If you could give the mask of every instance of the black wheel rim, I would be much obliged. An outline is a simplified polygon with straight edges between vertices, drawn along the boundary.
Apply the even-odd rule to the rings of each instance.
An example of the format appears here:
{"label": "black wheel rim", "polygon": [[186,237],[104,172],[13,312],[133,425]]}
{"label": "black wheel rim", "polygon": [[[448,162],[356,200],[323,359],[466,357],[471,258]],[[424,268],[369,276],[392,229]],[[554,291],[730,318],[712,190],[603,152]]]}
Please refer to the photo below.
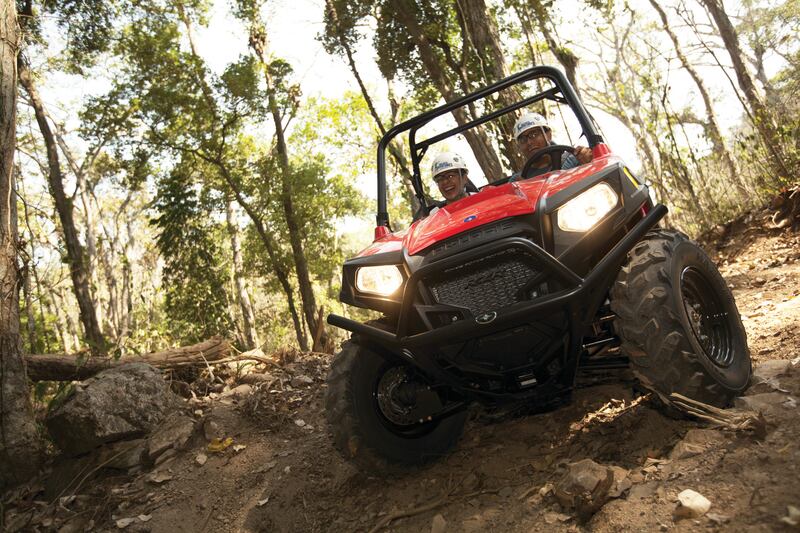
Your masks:
{"label": "black wheel rim", "polygon": [[687,267],[682,270],[680,282],[681,296],[690,327],[694,336],[708,360],[719,367],[726,368],[732,364],[735,356],[733,332],[730,322],[730,316],[718,293],[703,273],[695,267]]}
{"label": "black wheel rim", "polygon": [[380,416],[381,421],[386,428],[397,434],[410,437],[415,437],[429,432],[436,426],[435,422],[422,422],[410,416],[415,405],[405,402],[399,392],[400,387],[412,382],[415,378],[410,368],[400,365],[385,367],[379,376],[375,385],[374,394],[375,406]]}

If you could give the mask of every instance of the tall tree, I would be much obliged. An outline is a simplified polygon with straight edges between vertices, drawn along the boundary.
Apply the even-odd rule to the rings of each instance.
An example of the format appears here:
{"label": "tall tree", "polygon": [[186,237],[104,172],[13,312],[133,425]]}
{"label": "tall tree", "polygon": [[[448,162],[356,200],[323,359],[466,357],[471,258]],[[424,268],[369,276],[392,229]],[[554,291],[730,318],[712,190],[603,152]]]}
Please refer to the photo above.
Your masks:
{"label": "tall tree", "polygon": [[33,80],[32,74],[25,61],[20,58],[18,66],[19,70],[19,81],[27,93],[34,111],[39,128],[46,146],[48,166],[48,184],[54,201],[61,225],[74,292],[80,309],[80,317],[86,339],[93,351],[104,353],[106,349],[106,343],[100,328],[93,298],[89,288],[89,276],[84,249],[81,243],[75,223],[72,200],[66,194],[64,188],[64,179],[60,164],[56,140],[49,123],[44,105]]}
{"label": "tall tree", "polygon": [[[454,101],[459,96],[447,72],[454,73],[457,79],[461,79],[463,89],[468,90],[463,84],[468,80],[463,79],[463,70],[453,56],[451,47],[442,34],[444,22],[443,16],[437,20],[425,21],[425,10],[431,11],[441,6],[421,6],[413,0],[398,0],[394,2],[387,2],[382,7],[382,15],[388,19],[396,20],[413,44],[422,66],[432,82],[446,102]],[[502,166],[489,138],[483,128],[474,128],[463,133],[487,179],[493,181],[503,176]],[[462,125],[468,122],[470,117],[466,109],[460,108],[452,113],[457,122]],[[386,50],[385,46],[380,48]]]}
{"label": "tall tree", "polygon": [[242,316],[244,339],[246,349],[253,349],[259,347],[260,343],[255,324],[255,317],[245,279],[238,223],[236,215],[236,202],[229,199],[226,203],[226,217],[227,227],[230,239],[233,271],[236,295]]}
{"label": "tall tree", "polygon": [[[279,167],[280,198],[286,222],[296,275],[301,296],[305,319],[313,335],[321,325],[317,312],[317,306],[304,245],[304,238],[302,229],[303,223],[297,215],[294,204],[294,193],[292,184],[293,172],[289,160],[289,154],[284,131],[285,127],[285,118],[279,106],[279,93],[281,81],[275,74],[281,75],[275,67],[280,68],[280,62],[276,65],[269,59],[268,40],[265,26],[260,18],[260,10],[261,2],[255,1],[250,14],[250,33],[249,44],[261,64],[266,82],[268,105],[275,129],[276,145]],[[284,100],[287,95],[290,102],[294,99],[290,89],[284,92]]]}
{"label": "tall tree", "polygon": [[[390,121],[388,129],[377,110],[355,62],[354,45],[354,35],[347,33],[347,24],[343,24],[340,20],[335,0],[326,0],[326,31],[320,38],[325,46],[328,53],[344,54],[346,58],[350,69],[359,87],[362,96],[381,136],[385,135],[389,128],[396,125],[394,120]],[[396,163],[397,170],[400,174],[406,199],[410,202],[412,214],[420,210],[421,204],[415,193],[412,183],[412,175],[409,169],[409,162],[404,154],[397,138],[395,138],[387,148],[389,153]],[[387,84],[391,91],[391,80],[387,80]],[[394,112],[392,118],[397,117]]]}
{"label": "tall tree", "polygon": [[17,215],[13,158],[15,153],[16,133],[17,57],[21,40],[19,34],[14,1],[2,0],[0,7],[0,489],[23,480],[38,470],[42,459],[42,448],[33,415],[25,366],[22,358],[19,313],[19,296],[20,282],[17,258],[20,245],[17,232]]}
{"label": "tall tree", "polygon": [[[463,58],[471,56],[473,62],[479,66],[480,79],[485,86],[506,77],[510,74],[505,60],[505,54],[502,47],[496,21],[484,0],[460,0],[455,3],[459,17],[463,42],[462,49],[462,64],[466,64]],[[500,147],[511,167],[518,169],[524,164],[524,159],[517,148],[513,134],[514,115],[506,115],[499,120]],[[519,90],[514,86],[498,94],[498,107],[510,105],[522,99]]]}
{"label": "tall tree", "polygon": [[677,56],[683,67],[691,77],[695,83],[703,101],[706,112],[706,131],[714,147],[714,151],[722,161],[728,172],[730,180],[744,198],[748,194],[737,162],[733,154],[726,146],[723,135],[719,126],[713,103],[705,83],[694,66],[685,55],[678,37],[673,30],[664,10],[656,0],[648,0],[658,15],[662,22],[664,30],[668,35],[673,44]]}
{"label": "tall tree", "polygon": [[[64,189],[64,179],[59,158],[59,152],[55,136],[48,120],[48,116],[42,99],[39,93],[27,60],[20,53],[17,64],[20,83],[28,95],[46,149],[48,169],[48,184],[60,221],[75,296],[78,302],[85,338],[92,350],[98,353],[105,353],[107,348],[105,339],[101,331],[93,298],[89,287],[90,277],[83,246],[80,241],[74,218],[72,199],[67,196]],[[34,27],[35,16],[31,0],[24,3],[21,15],[26,19],[25,28]]]}
{"label": "tall tree", "polygon": [[790,173],[785,163],[782,147],[782,141],[772,116],[764,102],[747,68],[744,54],[741,49],[737,33],[727,13],[721,0],[700,0],[708,11],[717,27],[719,34],[730,57],[738,83],[750,108],[754,124],[770,154],[771,165],[777,176],[789,177]]}

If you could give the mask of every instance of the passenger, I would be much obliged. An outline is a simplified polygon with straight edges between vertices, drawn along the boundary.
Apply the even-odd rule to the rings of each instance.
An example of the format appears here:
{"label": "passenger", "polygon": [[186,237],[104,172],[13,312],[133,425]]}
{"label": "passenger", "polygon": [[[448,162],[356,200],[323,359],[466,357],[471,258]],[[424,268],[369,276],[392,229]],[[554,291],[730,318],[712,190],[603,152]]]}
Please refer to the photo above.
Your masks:
{"label": "passenger", "polygon": [[467,187],[469,182],[468,171],[464,158],[457,154],[452,152],[442,152],[435,157],[432,164],[431,171],[433,178],[440,192],[444,198],[444,202],[434,208],[431,212],[432,213],[439,207],[449,204],[475,193],[468,192]]}
{"label": "passenger", "polygon": [[[552,142],[552,130],[546,119],[540,114],[526,111],[516,122],[513,130],[520,152],[526,160],[537,151],[547,146],[557,144]],[[591,149],[583,146],[576,146],[574,155],[567,152],[562,153],[561,169],[567,169],[591,162],[593,157]],[[551,167],[551,154],[545,154],[536,160],[532,165],[525,179],[546,173]],[[509,181],[515,181],[520,179],[520,170],[514,173]]]}

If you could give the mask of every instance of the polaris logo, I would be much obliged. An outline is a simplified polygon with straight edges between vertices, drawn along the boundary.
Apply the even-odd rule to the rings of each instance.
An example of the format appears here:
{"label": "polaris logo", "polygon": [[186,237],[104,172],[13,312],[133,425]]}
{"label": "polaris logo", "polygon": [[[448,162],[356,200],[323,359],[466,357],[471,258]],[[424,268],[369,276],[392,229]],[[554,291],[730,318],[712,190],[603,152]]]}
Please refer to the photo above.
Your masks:
{"label": "polaris logo", "polygon": [[476,322],[483,325],[488,324],[492,322],[497,318],[497,314],[494,310],[489,312],[483,313],[479,315],[475,318]]}

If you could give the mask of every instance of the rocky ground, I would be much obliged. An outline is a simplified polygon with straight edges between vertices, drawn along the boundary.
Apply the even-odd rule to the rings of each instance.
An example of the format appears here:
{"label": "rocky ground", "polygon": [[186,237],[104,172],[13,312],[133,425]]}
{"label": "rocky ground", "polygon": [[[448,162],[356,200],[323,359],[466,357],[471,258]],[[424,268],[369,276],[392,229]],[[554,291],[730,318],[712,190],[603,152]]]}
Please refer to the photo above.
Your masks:
{"label": "rocky ground", "polygon": [[734,291],[749,337],[749,344],[760,378],[737,405],[750,410],[726,410],[724,428],[697,420],[668,418],[648,397],[634,397],[627,382],[596,384],[577,389],[572,405],[549,413],[490,422],[477,415],[469,422],[461,442],[451,454],[428,467],[386,477],[357,471],[333,452],[321,408],[328,358],[314,354],[294,359],[290,354],[246,377],[218,367],[215,375],[204,374],[178,410],[152,431],[151,436],[74,459],[57,461],[45,476],[4,496],[0,528],[9,531],[287,531],[706,531],[796,531],[800,522],[800,277],[800,233],[773,228],[765,213],[756,213],[717,230],[703,241]]}

